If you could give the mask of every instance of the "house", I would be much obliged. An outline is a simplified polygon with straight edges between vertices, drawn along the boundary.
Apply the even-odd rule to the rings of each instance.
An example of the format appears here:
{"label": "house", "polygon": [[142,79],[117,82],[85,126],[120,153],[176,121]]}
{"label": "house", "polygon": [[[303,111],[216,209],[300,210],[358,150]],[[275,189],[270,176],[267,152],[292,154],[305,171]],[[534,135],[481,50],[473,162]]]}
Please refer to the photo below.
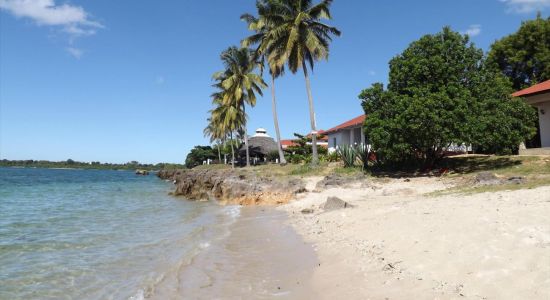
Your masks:
{"label": "house", "polygon": [[[318,130],[317,133],[318,133],[317,138],[317,145],[320,147],[328,148],[328,139],[326,135],[324,130]],[[296,141],[298,140],[296,139],[284,139],[286,140],[281,140],[281,146],[283,150],[286,150],[287,148],[295,146],[299,146],[299,145]],[[306,137],[311,138],[311,134],[308,134]],[[311,145],[311,141],[306,144]]]}
{"label": "house", "polygon": [[328,147],[329,151],[334,151],[338,146],[347,145],[351,145],[366,144],[366,139],[364,133],[362,129],[366,116],[362,115],[350,120],[349,120],[330,129],[325,131],[323,134],[328,138]]}
{"label": "house", "polygon": [[512,94],[515,97],[520,97],[524,98],[526,102],[534,107],[538,110],[540,133],[540,144],[543,149],[520,149],[520,154],[550,154],[550,80],[548,80]]}

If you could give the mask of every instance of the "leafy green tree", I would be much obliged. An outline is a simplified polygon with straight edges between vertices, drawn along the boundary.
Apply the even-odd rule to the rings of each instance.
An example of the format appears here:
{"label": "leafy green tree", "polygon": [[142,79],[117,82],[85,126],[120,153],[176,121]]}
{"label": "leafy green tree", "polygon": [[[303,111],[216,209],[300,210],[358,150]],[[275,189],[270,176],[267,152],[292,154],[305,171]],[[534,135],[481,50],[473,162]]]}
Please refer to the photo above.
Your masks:
{"label": "leafy green tree", "polygon": [[514,89],[519,90],[541,82],[550,79],[550,17],[543,19],[539,13],[536,19],[523,22],[518,31],[497,41],[492,45],[488,55],[488,59],[489,63],[494,64],[508,77],[512,80]]}
{"label": "leafy green tree", "polygon": [[385,90],[380,82],[363,91],[359,96],[366,114],[365,131],[379,160],[388,163],[419,162],[426,167],[430,167],[440,160],[451,145],[473,144],[481,149],[486,149],[498,153],[507,153],[513,151],[524,139],[534,133],[534,118],[532,110],[523,102],[511,98],[511,88],[508,81],[498,72],[487,66],[482,50],[475,47],[468,38],[446,27],[443,31],[434,35],[427,35],[414,42],[401,54],[390,60],[389,89]]}
{"label": "leafy green tree", "polygon": [[263,19],[269,26],[270,35],[269,50],[272,54],[270,64],[281,68],[285,63],[293,74],[302,69],[304,74],[308,99],[312,138],[312,165],[318,164],[318,159],[316,124],[313,100],[307,64],[312,70],[316,61],[329,58],[329,46],[333,36],[340,36],[340,30],[325,24],[321,20],[331,20],[330,7],[333,0],[323,0],[314,6],[311,0],[265,0],[260,2],[263,6],[264,11],[259,12]]}
{"label": "leafy green tree", "polygon": [[203,161],[205,161],[209,159],[213,159],[217,156],[216,155],[213,150],[210,146],[200,146],[200,145],[194,147],[187,156],[185,162],[185,166],[188,168],[193,168],[199,165],[202,165]]}

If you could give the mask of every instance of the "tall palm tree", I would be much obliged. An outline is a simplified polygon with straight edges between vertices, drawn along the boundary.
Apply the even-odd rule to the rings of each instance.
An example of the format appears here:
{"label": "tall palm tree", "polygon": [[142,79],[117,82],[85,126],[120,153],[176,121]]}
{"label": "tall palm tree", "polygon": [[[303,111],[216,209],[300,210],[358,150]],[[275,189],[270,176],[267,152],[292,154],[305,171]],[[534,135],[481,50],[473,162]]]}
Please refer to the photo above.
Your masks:
{"label": "tall palm tree", "polygon": [[221,163],[221,146],[222,142],[224,139],[225,134],[222,129],[219,125],[213,122],[212,117],[211,117],[207,119],[208,125],[204,128],[203,133],[205,137],[209,137],[210,139],[210,143],[216,143],[218,155],[218,162]]}
{"label": "tall palm tree", "polygon": [[266,61],[267,61],[271,78],[272,113],[278,146],[279,161],[282,166],[287,164],[282,147],[280,131],[278,119],[276,98],[275,93],[275,78],[280,76],[284,73],[284,68],[273,63],[279,61],[275,57],[281,53],[277,52],[270,48],[271,42],[272,42],[270,32],[274,25],[269,23],[269,20],[263,17],[262,14],[266,9],[265,4],[258,0],[257,4],[259,19],[250,14],[243,14],[240,19],[247,22],[248,28],[256,33],[244,39],[241,43],[243,47],[248,47],[251,45],[257,44],[258,45],[255,51],[255,55],[260,63],[261,74]]}
{"label": "tall palm tree", "polygon": [[324,59],[328,59],[329,53],[329,46],[333,36],[340,36],[341,32],[337,28],[321,23],[322,19],[331,20],[330,7],[333,0],[323,0],[314,6],[311,0],[259,0],[262,18],[270,27],[270,42],[268,46],[275,53],[272,64],[278,66],[286,64],[292,73],[296,73],[299,69],[303,69],[306,85],[312,134],[312,164],[318,164],[317,139],[316,122],[308,68],[313,69],[315,62]]}
{"label": "tall palm tree", "polygon": [[229,105],[224,103],[218,98],[213,100],[215,108],[210,111],[211,115],[209,119],[211,124],[214,131],[219,132],[220,136],[223,136],[223,140],[229,135],[232,154],[232,166],[234,169],[235,153],[233,138],[234,134],[246,123],[246,116],[242,110],[235,106],[230,104]]}
{"label": "tall palm tree", "polygon": [[[256,102],[256,94],[263,96],[262,89],[267,87],[261,76],[254,72],[258,64],[252,51],[247,48],[238,48],[233,46],[222,52],[221,58],[226,70],[214,74],[214,79],[221,83],[222,95],[222,101],[224,105],[229,105],[242,110],[242,112],[246,117],[246,105],[255,106]],[[246,127],[246,119],[245,117],[242,129],[244,130],[244,139],[246,151],[246,165],[250,167],[250,159],[248,141],[248,137]]]}

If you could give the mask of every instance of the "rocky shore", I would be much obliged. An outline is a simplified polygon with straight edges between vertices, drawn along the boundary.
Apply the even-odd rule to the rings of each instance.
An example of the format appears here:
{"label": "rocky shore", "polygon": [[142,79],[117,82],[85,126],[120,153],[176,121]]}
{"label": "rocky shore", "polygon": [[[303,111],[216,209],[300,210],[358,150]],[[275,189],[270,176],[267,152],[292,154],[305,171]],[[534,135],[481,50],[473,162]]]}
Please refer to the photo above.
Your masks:
{"label": "rocky shore", "polygon": [[173,194],[177,196],[182,196],[189,200],[216,200],[223,204],[258,205],[273,205],[284,204],[295,198],[297,194],[306,192],[305,183],[300,179],[295,178],[259,176],[250,172],[240,172],[233,170],[163,170],[156,173],[159,178],[173,181],[176,187]]}

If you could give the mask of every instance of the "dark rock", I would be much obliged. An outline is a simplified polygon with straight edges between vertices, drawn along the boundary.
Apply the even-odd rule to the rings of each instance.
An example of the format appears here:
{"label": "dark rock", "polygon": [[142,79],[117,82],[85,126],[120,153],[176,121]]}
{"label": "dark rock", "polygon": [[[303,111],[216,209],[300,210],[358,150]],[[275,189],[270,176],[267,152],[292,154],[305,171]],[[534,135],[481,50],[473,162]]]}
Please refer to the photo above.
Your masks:
{"label": "dark rock", "polygon": [[323,206],[323,209],[327,211],[330,210],[335,210],[340,209],[353,207],[350,204],[344,201],[337,197],[328,197],[327,200]]}
{"label": "dark rock", "polygon": [[365,178],[364,174],[360,174],[355,176],[345,176],[337,174],[331,174],[326,176],[320,181],[316,184],[316,190],[320,190],[339,187],[342,187],[352,183],[356,182]]}
{"label": "dark rock", "polygon": [[482,172],[478,174],[477,174],[474,179],[474,184],[479,185],[495,185],[502,184],[502,182],[495,174],[488,172]]}
{"label": "dark rock", "polygon": [[135,171],[135,174],[138,175],[149,175],[149,171],[145,170],[144,170],[139,169]]}
{"label": "dark rock", "polygon": [[310,214],[314,212],[314,210],[310,208],[308,208],[301,210],[301,213],[304,214]]}
{"label": "dark rock", "polygon": [[521,184],[525,183],[525,178],[520,176],[515,176],[508,178],[508,183],[513,184]]}

